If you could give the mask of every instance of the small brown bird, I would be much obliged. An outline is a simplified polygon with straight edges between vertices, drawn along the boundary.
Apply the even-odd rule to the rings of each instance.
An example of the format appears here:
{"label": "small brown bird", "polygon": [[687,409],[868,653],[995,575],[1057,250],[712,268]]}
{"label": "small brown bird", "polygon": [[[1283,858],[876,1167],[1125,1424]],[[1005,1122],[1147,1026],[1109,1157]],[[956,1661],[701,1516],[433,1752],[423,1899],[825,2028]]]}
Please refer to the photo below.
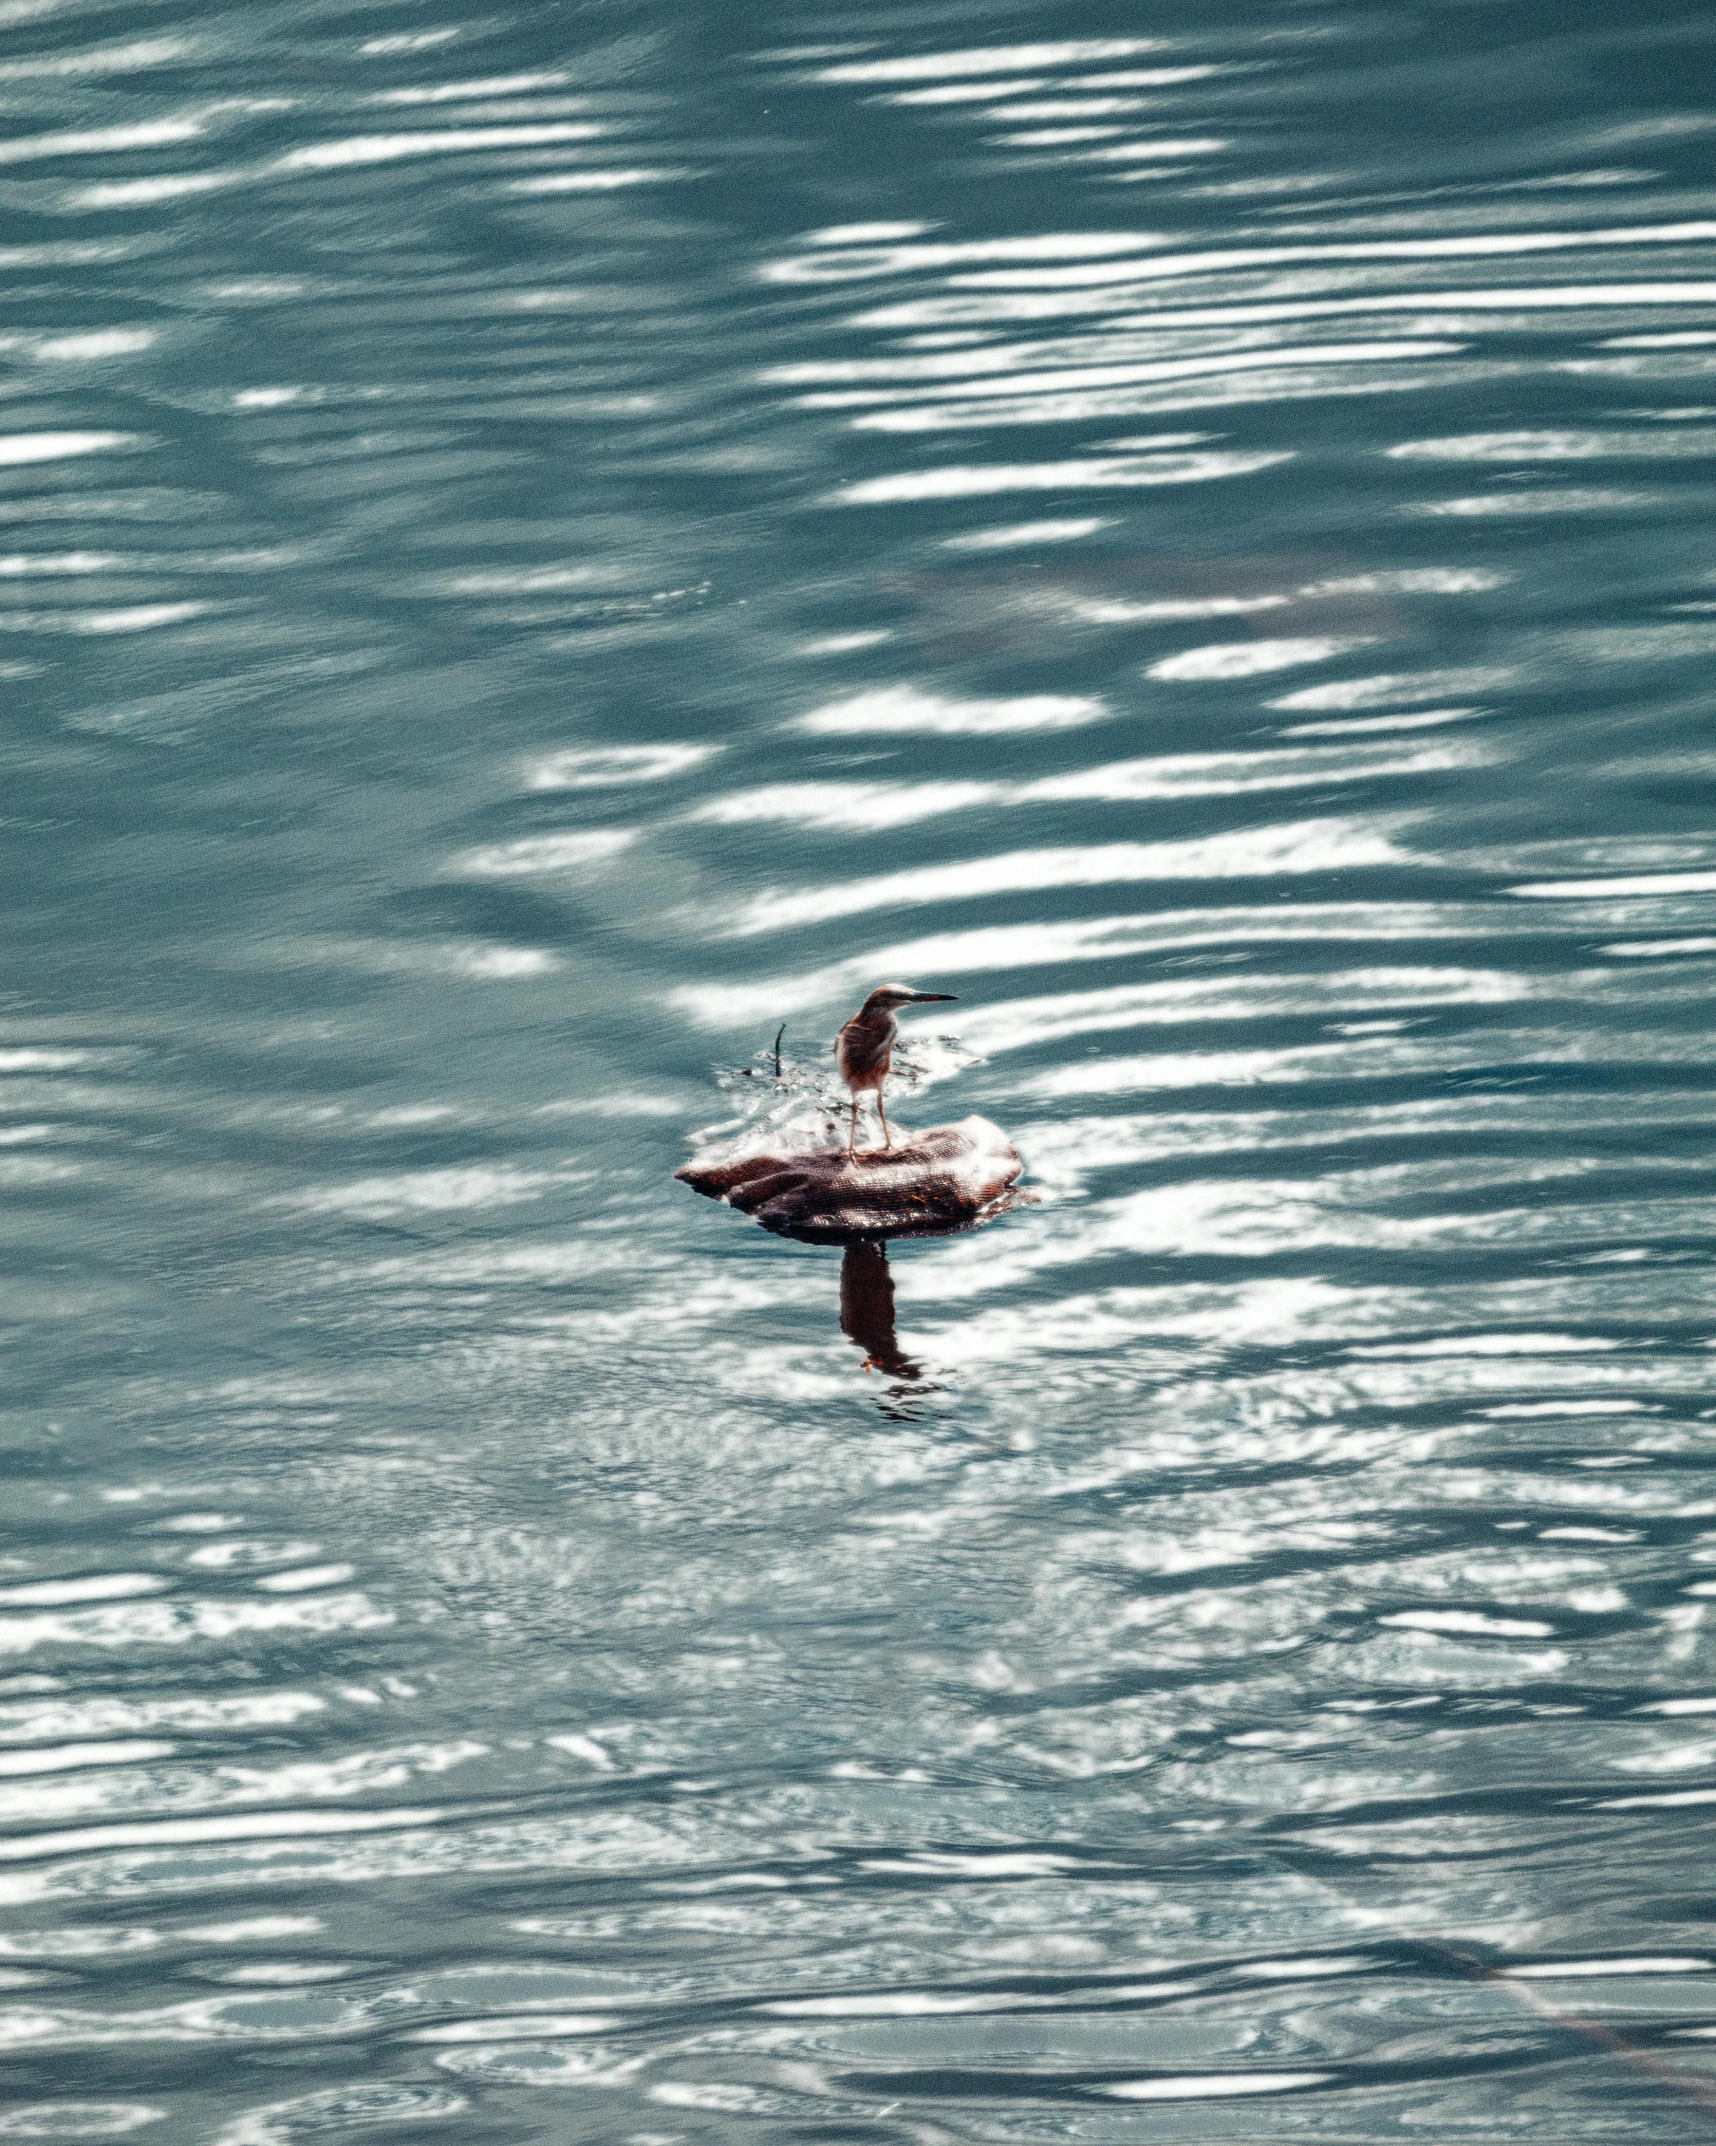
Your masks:
{"label": "small brown bird", "polygon": [[847,1154],[855,1155],[860,1096],[866,1090],[875,1091],[886,1147],[892,1146],[882,1089],[892,1067],[892,1055],[898,1032],[894,1011],[901,1005],[934,1002],[956,1002],[954,995],[918,992],[902,985],[889,985],[873,990],[857,1013],[840,1030],[835,1045],[838,1068],[852,1095],[851,1124]]}

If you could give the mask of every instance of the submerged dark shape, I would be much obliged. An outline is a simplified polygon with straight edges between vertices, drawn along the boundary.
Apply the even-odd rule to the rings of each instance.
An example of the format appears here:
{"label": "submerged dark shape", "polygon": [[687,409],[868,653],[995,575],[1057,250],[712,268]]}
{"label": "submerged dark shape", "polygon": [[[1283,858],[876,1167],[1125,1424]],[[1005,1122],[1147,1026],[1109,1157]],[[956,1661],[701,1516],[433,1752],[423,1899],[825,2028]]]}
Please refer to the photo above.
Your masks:
{"label": "submerged dark shape", "polygon": [[895,1147],[852,1155],[837,1146],[781,1155],[763,1153],[684,1165],[675,1175],[695,1190],[755,1216],[767,1229],[831,1243],[886,1234],[931,1234],[973,1226],[1005,1203],[1022,1171],[1021,1158],[1005,1134],[989,1120],[973,1115],[958,1123],[901,1135]]}

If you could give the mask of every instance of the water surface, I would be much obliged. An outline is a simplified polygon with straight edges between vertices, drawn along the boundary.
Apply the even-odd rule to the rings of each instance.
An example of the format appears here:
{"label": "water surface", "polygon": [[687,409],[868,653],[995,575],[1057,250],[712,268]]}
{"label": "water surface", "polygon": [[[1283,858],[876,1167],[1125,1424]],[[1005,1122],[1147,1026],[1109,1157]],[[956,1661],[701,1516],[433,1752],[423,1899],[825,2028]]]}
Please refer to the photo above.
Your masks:
{"label": "water surface", "polygon": [[[772,8],[108,5],[17,0],[0,14],[0,606],[9,946],[0,1035],[11,1520],[0,1568],[0,2136],[280,2146],[321,2139],[1022,2142],[1702,2140],[1716,2132],[1708,1827],[1716,1798],[1709,986],[1716,925],[1709,665],[1716,648],[1716,102],[1704,10],[1314,4]],[[1015,1134],[1040,1200],[974,1235],[840,1260],[694,1200],[670,1173],[774,1039],[809,1064],[869,986],[892,976],[959,995],[952,1071],[899,1116],[989,1115]]]}

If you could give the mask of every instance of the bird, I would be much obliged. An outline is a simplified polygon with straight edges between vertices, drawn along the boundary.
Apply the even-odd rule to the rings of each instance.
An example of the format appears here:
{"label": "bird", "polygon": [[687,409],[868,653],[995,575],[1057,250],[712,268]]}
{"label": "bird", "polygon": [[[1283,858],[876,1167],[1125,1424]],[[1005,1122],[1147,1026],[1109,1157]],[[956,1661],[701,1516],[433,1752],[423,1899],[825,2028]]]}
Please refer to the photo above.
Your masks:
{"label": "bird", "polygon": [[904,985],[892,984],[873,989],[858,1012],[840,1030],[834,1046],[839,1073],[853,1095],[847,1157],[855,1157],[860,1096],[867,1089],[875,1092],[886,1148],[893,1145],[883,1097],[884,1084],[892,1068],[892,1054],[898,1034],[895,1009],[903,1005],[936,1002],[957,1002],[954,994],[920,992]]}

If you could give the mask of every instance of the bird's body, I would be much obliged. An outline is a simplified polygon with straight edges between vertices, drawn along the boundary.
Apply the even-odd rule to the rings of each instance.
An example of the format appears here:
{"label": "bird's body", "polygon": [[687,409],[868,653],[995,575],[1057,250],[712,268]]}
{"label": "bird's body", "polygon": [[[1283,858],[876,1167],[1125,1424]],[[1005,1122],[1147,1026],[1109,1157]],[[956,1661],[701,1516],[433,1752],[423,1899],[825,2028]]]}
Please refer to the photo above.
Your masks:
{"label": "bird's body", "polygon": [[891,1148],[891,1133],[885,1113],[884,1084],[892,1068],[893,1050],[899,1031],[894,1011],[899,1005],[952,1000],[952,995],[917,992],[897,984],[873,990],[857,1013],[840,1030],[834,1046],[838,1068],[853,1097],[848,1155],[855,1155],[859,1100],[864,1091],[875,1092],[886,1146]]}
{"label": "bird's body", "polygon": [[868,1090],[880,1090],[892,1067],[892,1053],[898,1034],[898,1025],[891,1012],[883,1011],[867,1018],[862,1012],[844,1025],[837,1038],[836,1053],[841,1076],[854,1094]]}

